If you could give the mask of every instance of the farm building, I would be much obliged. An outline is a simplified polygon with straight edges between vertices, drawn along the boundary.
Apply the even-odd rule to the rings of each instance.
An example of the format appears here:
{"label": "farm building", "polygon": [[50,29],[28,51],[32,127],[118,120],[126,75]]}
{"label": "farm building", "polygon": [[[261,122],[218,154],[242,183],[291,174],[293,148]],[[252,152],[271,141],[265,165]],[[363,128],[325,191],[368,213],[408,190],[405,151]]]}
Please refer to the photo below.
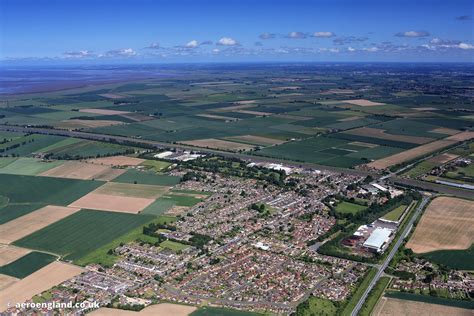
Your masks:
{"label": "farm building", "polygon": [[386,228],[376,228],[370,235],[368,239],[364,242],[363,246],[369,249],[369,250],[381,253],[385,250],[386,245],[388,245],[393,230]]}

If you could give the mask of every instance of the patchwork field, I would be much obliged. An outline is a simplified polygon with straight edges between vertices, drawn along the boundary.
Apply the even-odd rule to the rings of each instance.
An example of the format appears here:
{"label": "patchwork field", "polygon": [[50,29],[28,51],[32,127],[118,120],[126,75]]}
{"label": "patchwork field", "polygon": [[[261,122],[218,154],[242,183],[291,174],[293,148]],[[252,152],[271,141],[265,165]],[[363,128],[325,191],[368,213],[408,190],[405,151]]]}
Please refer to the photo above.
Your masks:
{"label": "patchwork field", "polygon": [[97,180],[108,181],[113,179],[126,171],[122,169],[114,169],[106,165],[102,165],[89,163],[85,163],[76,161],[67,161],[61,165],[54,168],[46,171],[39,175],[43,176],[76,179],[89,180],[93,179]]}
{"label": "patchwork field", "polygon": [[181,141],[180,143],[187,145],[206,148],[233,151],[241,151],[250,150],[254,148],[254,146],[241,143],[227,141],[211,138],[206,139],[202,139],[189,141]]}
{"label": "patchwork field", "polygon": [[360,106],[365,107],[376,106],[380,105],[384,105],[386,103],[380,103],[367,100],[363,99],[355,99],[351,100],[346,100],[341,102]]}
{"label": "patchwork field", "polygon": [[72,119],[70,120],[64,120],[54,124],[55,127],[61,129],[75,130],[78,129],[97,128],[101,127],[118,125],[123,124],[123,122],[110,120],[92,120],[76,119]]}
{"label": "patchwork field", "polygon": [[20,258],[31,252],[31,250],[17,247],[11,245],[7,245],[1,244],[0,247],[0,266],[3,266]]}
{"label": "patchwork field", "polygon": [[24,302],[37,294],[39,294],[83,272],[84,270],[81,268],[73,265],[60,262],[53,262],[23,279],[8,286],[0,291],[0,311],[5,310],[10,302],[12,304]]}
{"label": "patchwork field", "polygon": [[377,138],[381,139],[411,143],[416,144],[422,144],[435,140],[432,138],[415,136],[401,135],[390,134],[385,131],[381,129],[372,128],[366,127],[361,128],[353,129],[344,133],[361,136]]}
{"label": "patchwork field", "polygon": [[123,316],[151,316],[162,315],[185,316],[189,315],[198,308],[192,306],[182,305],[167,303],[159,303],[161,304],[151,305],[142,310],[138,312],[130,311],[108,308],[101,308],[94,311],[90,313],[90,315],[103,316],[116,316],[114,315]]}
{"label": "patchwork field", "polygon": [[375,316],[396,316],[400,315],[413,316],[426,316],[439,315],[462,316],[472,316],[472,311],[465,309],[437,304],[432,304],[407,300],[403,300],[383,297],[375,308],[373,314]]}
{"label": "patchwork field", "polygon": [[82,210],[74,214],[52,224],[25,237],[15,242],[15,245],[22,247],[55,253],[62,256],[67,260],[76,260],[125,234],[131,230],[152,220],[153,216],[127,214],[114,212],[109,212],[90,210]]}
{"label": "patchwork field", "polygon": [[379,169],[384,169],[406,162],[444,148],[454,145],[457,141],[453,140],[449,140],[440,140],[436,141],[410,149],[394,155],[383,158],[367,164],[370,168]]}
{"label": "patchwork field", "polygon": [[132,166],[136,166],[146,161],[143,159],[133,157],[123,156],[113,156],[111,157],[105,157],[87,160],[87,162],[95,164],[105,165],[119,167]]}
{"label": "patchwork field", "polygon": [[474,242],[474,202],[472,201],[448,197],[436,197],[428,206],[416,228],[412,236],[405,247],[412,249],[415,253],[426,253],[439,250],[453,250],[468,249]]}
{"label": "patchwork field", "polygon": [[80,210],[79,208],[56,206],[50,205],[23,216],[17,218],[4,224],[0,225],[0,243],[9,244],[17,240],[37,231],[74,213]]}
{"label": "patchwork field", "polygon": [[36,175],[56,167],[63,163],[60,161],[43,161],[38,159],[32,158],[21,157],[5,165],[0,169],[0,173],[6,174],[29,175]]}
{"label": "patchwork field", "polygon": [[54,261],[58,258],[57,257],[49,254],[38,252],[31,252],[26,255],[6,265],[0,266],[0,274],[7,275],[17,278],[22,279],[33,273]]}

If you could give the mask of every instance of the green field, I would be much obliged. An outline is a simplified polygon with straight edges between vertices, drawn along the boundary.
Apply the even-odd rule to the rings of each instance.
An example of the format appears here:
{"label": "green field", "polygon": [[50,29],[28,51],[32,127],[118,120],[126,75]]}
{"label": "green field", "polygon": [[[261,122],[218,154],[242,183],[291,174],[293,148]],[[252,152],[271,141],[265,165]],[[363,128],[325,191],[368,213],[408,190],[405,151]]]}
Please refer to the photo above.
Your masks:
{"label": "green field", "polygon": [[366,209],[368,207],[357,204],[344,201],[342,201],[337,204],[335,209],[337,213],[346,214],[356,214]]}
{"label": "green field", "polygon": [[363,316],[369,316],[371,315],[373,310],[380,298],[383,294],[390,281],[390,277],[381,277],[376,284],[372,290],[371,290],[358,315]]}
{"label": "green field", "polygon": [[100,186],[105,182],[58,178],[40,177],[21,175],[0,174],[0,190],[1,194],[9,198],[9,203],[15,204],[32,203],[39,203],[59,205],[67,205]]}
{"label": "green field", "polygon": [[156,172],[160,172],[165,169],[169,167],[171,164],[170,162],[155,160],[146,160],[146,161],[141,164],[141,165],[147,167],[145,168],[153,170]]}
{"label": "green field", "polygon": [[383,216],[382,218],[386,220],[393,221],[398,221],[403,214],[407,207],[407,205],[402,204],[393,210]]}
{"label": "green field", "polygon": [[163,196],[154,201],[154,202],[145,208],[141,213],[144,214],[156,215],[157,216],[164,214],[167,210],[171,209],[172,207],[176,205],[175,201],[173,199],[163,198]]}
{"label": "green field", "polygon": [[329,300],[312,296],[310,296],[306,301],[298,305],[296,312],[296,316],[333,316],[337,315],[337,308],[334,303]]}
{"label": "green field", "polygon": [[0,274],[8,275],[20,279],[24,278],[45,266],[52,262],[56,260],[55,256],[48,254],[34,251],[29,253],[22,257],[6,265],[0,267]]}
{"label": "green field", "polygon": [[20,204],[9,204],[2,207],[0,205],[0,225],[27,214],[47,205],[43,203],[32,203],[34,204],[26,203],[22,203]]}
{"label": "green field", "polygon": [[176,242],[168,240],[166,240],[161,243],[160,244],[161,247],[169,249],[175,252],[177,252],[185,249],[189,247],[188,245],[183,244]]}
{"label": "green field", "polygon": [[150,221],[152,217],[144,215],[138,215],[122,213],[98,211],[92,210],[80,210],[80,211],[29,235],[15,242],[17,246],[51,252],[61,255],[67,260],[77,260],[100,247],[126,234],[133,229]]}
{"label": "green field", "polygon": [[131,183],[144,184],[154,185],[169,186],[174,186],[180,182],[180,177],[157,174],[153,172],[141,171],[130,169],[123,174],[114,179],[113,182]]}
{"label": "green field", "polygon": [[131,230],[128,233],[117,238],[100,247],[75,261],[75,263],[84,266],[91,263],[95,263],[111,267],[119,257],[109,253],[109,250],[112,250],[119,246],[122,243],[126,243],[138,240],[149,242],[153,244],[157,242],[159,239],[143,234],[143,226],[147,225],[152,222],[155,223],[168,224],[176,221],[176,217],[166,216],[161,216],[157,218],[153,217],[150,221]]}
{"label": "green field", "polygon": [[48,170],[58,166],[64,162],[55,160],[56,161],[48,161],[48,162],[33,158],[28,158],[22,157],[1,168],[0,169],[0,173],[5,174],[30,175],[37,175]]}
{"label": "green field", "polygon": [[441,250],[427,253],[420,255],[430,261],[441,264],[453,269],[465,270],[474,271],[474,244],[469,249],[463,250]]}

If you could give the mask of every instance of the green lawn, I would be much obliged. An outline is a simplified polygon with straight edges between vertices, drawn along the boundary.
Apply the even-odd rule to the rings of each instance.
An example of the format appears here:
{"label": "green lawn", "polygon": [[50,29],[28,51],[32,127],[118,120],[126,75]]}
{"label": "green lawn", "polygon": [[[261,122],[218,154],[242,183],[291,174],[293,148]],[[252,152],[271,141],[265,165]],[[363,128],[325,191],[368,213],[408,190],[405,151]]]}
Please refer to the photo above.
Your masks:
{"label": "green lawn", "polygon": [[328,316],[337,315],[337,308],[334,303],[329,300],[312,296],[310,296],[307,300],[299,305],[298,306],[296,311],[296,315],[301,316]]}
{"label": "green lawn", "polygon": [[371,315],[374,308],[388,285],[390,281],[390,277],[381,277],[372,290],[367,298],[358,315],[363,316],[369,316]]}
{"label": "green lawn", "polygon": [[60,220],[15,242],[17,246],[51,252],[61,255],[67,260],[77,260],[91,252],[112,241],[126,234],[135,228],[149,222],[153,217],[145,215],[89,210],[80,210],[80,211]]}
{"label": "green lawn", "polygon": [[38,252],[31,252],[20,258],[4,266],[0,267],[0,273],[3,274],[22,279],[52,262],[56,260],[55,256],[49,254]]}
{"label": "green lawn", "polygon": [[176,242],[168,240],[166,240],[161,243],[160,244],[161,247],[169,249],[176,252],[179,251],[183,250],[189,247],[188,245],[183,244]]}
{"label": "green lawn", "polygon": [[353,214],[357,214],[357,213],[366,209],[366,206],[364,206],[357,204],[344,201],[338,203],[335,210],[336,210],[336,212],[343,214],[349,214],[347,213]]}
{"label": "green lawn", "polygon": [[383,219],[391,221],[398,221],[403,214],[407,207],[407,205],[403,204],[402,204],[382,217]]}
{"label": "green lawn", "polygon": [[141,165],[147,167],[145,168],[153,170],[156,172],[160,172],[165,169],[169,167],[171,164],[170,162],[155,160],[145,160]]}

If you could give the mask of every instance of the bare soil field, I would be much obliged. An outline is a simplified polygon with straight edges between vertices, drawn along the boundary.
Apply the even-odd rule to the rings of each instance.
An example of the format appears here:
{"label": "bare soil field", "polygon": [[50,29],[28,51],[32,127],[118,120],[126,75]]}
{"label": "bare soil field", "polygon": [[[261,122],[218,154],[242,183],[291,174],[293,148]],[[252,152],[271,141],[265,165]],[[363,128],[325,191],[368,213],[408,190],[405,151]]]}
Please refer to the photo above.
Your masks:
{"label": "bare soil field", "polygon": [[110,182],[101,186],[91,193],[96,193],[117,196],[131,197],[135,197],[151,199],[155,199],[167,192],[169,188],[164,186],[152,185],[141,184],[125,183],[118,183]]}
{"label": "bare soil field", "polygon": [[323,95],[338,94],[343,94],[341,95],[348,94],[354,94],[354,91],[350,89],[329,89],[329,90],[319,93]]}
{"label": "bare soil field", "polygon": [[474,132],[470,131],[466,131],[448,137],[446,138],[447,140],[464,141],[469,140],[474,138]]}
{"label": "bare soil field", "polygon": [[454,159],[458,158],[460,156],[453,154],[444,153],[439,155],[438,155],[429,159],[429,161],[438,164],[443,164]]}
{"label": "bare soil field", "polygon": [[245,144],[227,141],[211,138],[207,139],[204,139],[180,142],[180,143],[193,146],[205,148],[219,149],[226,150],[234,151],[245,150],[249,150],[254,148],[254,146]]}
{"label": "bare soil field", "polygon": [[1,225],[0,226],[0,243],[8,244],[13,242],[30,234],[78,211],[80,208],[49,205]]}
{"label": "bare soil field", "polygon": [[0,311],[4,311],[8,307],[8,303],[21,303],[30,299],[35,295],[39,294],[83,272],[85,270],[80,267],[69,264],[56,261],[51,263],[23,279],[15,283],[0,291]]}
{"label": "bare soil field", "polygon": [[96,193],[90,193],[85,196],[77,200],[68,206],[107,211],[113,211],[118,212],[131,213],[135,214],[138,213],[155,201],[155,199],[142,198],[134,197],[118,196]]}
{"label": "bare soil field", "polygon": [[112,166],[120,167],[131,166],[135,166],[140,164],[144,162],[146,160],[142,159],[133,157],[123,156],[115,156],[111,157],[107,157],[91,159],[88,159],[87,162],[97,164]]}
{"label": "bare soil field", "polygon": [[460,133],[460,130],[453,129],[440,127],[432,130],[430,131],[432,132],[441,134],[450,135],[454,135]]}
{"label": "bare soil field", "polygon": [[2,274],[0,274],[0,291],[10,286],[18,281],[19,281],[19,279],[14,277]]}
{"label": "bare soil field", "polygon": [[278,139],[271,138],[267,137],[252,135],[244,135],[240,136],[228,137],[228,139],[237,141],[241,141],[253,143],[266,146],[271,145],[275,145],[284,143],[285,141]]}
{"label": "bare soil field", "polygon": [[240,119],[232,117],[223,116],[219,115],[205,114],[199,114],[195,116],[201,117],[215,119],[226,121],[236,121],[240,120]]}
{"label": "bare soil field", "polygon": [[363,147],[374,148],[380,146],[376,144],[362,142],[356,141],[354,142],[348,143],[351,145],[359,146]]}
{"label": "bare soil field", "polygon": [[90,113],[104,115],[114,115],[127,114],[131,112],[126,111],[113,110],[101,109],[87,108],[83,108],[85,109],[80,109],[79,112]]}
{"label": "bare soil field", "polygon": [[70,129],[95,128],[109,126],[124,124],[124,123],[119,121],[105,120],[87,120],[77,119],[74,119],[70,120],[64,120],[53,125],[57,128],[64,129]]}
{"label": "bare soil field", "polygon": [[63,164],[40,174],[40,176],[56,177],[63,178],[79,179],[88,180],[92,179],[101,180],[111,180],[126,171],[123,169],[114,169],[109,166],[89,163],[85,163],[76,161],[68,161]]}
{"label": "bare soil field", "polygon": [[433,142],[410,149],[400,153],[377,160],[367,164],[368,167],[376,169],[385,169],[392,166],[405,162],[410,161],[416,158],[430,153],[441,149],[457,143],[453,140],[439,140]]}
{"label": "bare soil field", "polygon": [[363,128],[358,128],[354,129],[344,132],[345,133],[353,135],[363,136],[376,138],[388,140],[397,141],[416,144],[423,144],[434,140],[433,138],[414,136],[402,135],[398,135],[385,133],[385,131],[381,129],[365,127],[361,127]]}
{"label": "bare soil field", "polygon": [[424,253],[439,250],[457,250],[466,249],[470,247],[474,241],[474,202],[467,200],[457,198],[445,197],[437,197],[430,203],[417,226],[414,233],[405,247],[412,249],[416,253]]}
{"label": "bare soil field", "polygon": [[345,100],[341,102],[364,107],[376,106],[381,105],[385,105],[385,103],[374,102],[369,100],[363,99],[355,99],[351,100]]}
{"label": "bare soil field", "polygon": [[396,316],[400,315],[411,316],[428,316],[439,315],[462,316],[472,316],[472,311],[465,309],[454,307],[428,303],[382,297],[375,308],[372,315],[377,316]]}
{"label": "bare soil field", "polygon": [[32,251],[31,250],[14,246],[8,245],[0,245],[0,266],[2,266],[14,261],[27,254]]}
{"label": "bare soil field", "polygon": [[166,316],[170,315],[177,316],[185,316],[189,315],[198,308],[192,306],[182,305],[167,303],[160,303],[162,304],[151,305],[142,310],[138,312],[130,311],[108,308],[101,308],[94,311],[90,313],[90,315],[101,316],[116,316],[114,315],[123,316]]}

